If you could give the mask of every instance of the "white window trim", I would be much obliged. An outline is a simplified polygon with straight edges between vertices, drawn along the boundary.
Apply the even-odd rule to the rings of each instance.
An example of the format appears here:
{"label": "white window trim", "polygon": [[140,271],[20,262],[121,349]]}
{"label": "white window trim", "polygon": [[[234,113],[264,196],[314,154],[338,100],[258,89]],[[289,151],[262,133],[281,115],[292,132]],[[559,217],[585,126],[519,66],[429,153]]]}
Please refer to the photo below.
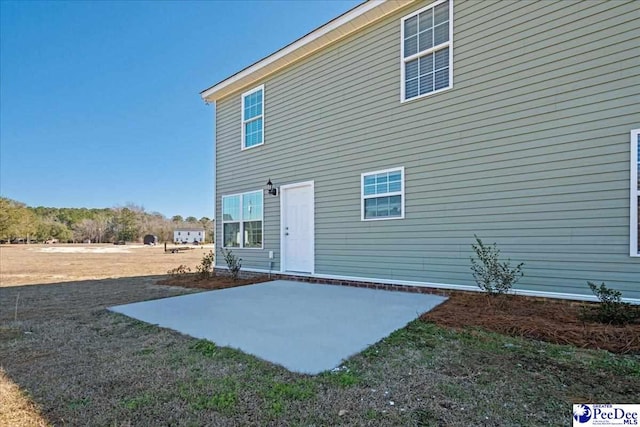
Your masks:
{"label": "white window trim", "polygon": [[[367,172],[361,174],[361,181],[360,185],[361,193],[361,221],[374,221],[397,220],[405,218],[405,167],[395,167],[382,170]],[[364,191],[364,176],[386,173],[395,172],[400,170],[401,174],[401,190],[398,192],[393,192],[370,195],[365,196]],[[365,199],[372,198],[376,198],[390,196],[394,196],[399,194],[401,197],[401,215],[395,217],[373,218],[365,218]]]}
{"label": "white window trim", "polygon": [[[222,222],[221,220],[222,227],[221,232],[223,248],[251,250],[260,250],[264,249],[264,207],[265,199],[263,190],[256,190],[241,193],[227,194],[221,196],[221,212]],[[252,194],[254,193],[262,193],[263,198],[262,203],[262,219],[261,221],[262,243],[260,247],[244,247],[244,228],[243,207],[243,199],[244,195]],[[225,221],[223,207],[224,209],[224,198],[236,197],[234,196],[240,196],[240,219],[236,221]],[[238,246],[225,246],[224,229],[224,223],[239,223],[239,230],[241,238]]]}
{"label": "white window trim", "polygon": [[[400,58],[400,67],[401,71],[400,84],[401,91],[400,98],[401,103],[413,101],[427,97],[453,88],[453,26],[454,19],[453,0],[438,0],[406,16],[401,19]],[[427,50],[415,54],[407,58],[404,58],[404,24],[406,20],[440,4],[445,2],[449,2],[449,41],[433,47]],[[449,47],[449,86],[431,92],[407,99],[405,96],[405,63],[445,47]]]}
{"label": "white window trim", "polygon": [[638,245],[638,198],[640,195],[640,189],[638,189],[638,136],[640,133],[640,129],[635,129],[630,132],[631,157],[630,160],[630,257],[640,257]]}
{"label": "white window trim", "polygon": [[[241,150],[247,150],[264,145],[265,141],[265,135],[264,131],[265,121],[265,97],[264,84],[261,85],[243,93],[241,96]],[[262,118],[262,143],[254,145],[250,147],[245,147],[245,123],[252,121],[258,118]],[[258,91],[262,91],[262,114],[253,118],[250,120],[245,121],[244,117],[245,101],[245,97]]]}

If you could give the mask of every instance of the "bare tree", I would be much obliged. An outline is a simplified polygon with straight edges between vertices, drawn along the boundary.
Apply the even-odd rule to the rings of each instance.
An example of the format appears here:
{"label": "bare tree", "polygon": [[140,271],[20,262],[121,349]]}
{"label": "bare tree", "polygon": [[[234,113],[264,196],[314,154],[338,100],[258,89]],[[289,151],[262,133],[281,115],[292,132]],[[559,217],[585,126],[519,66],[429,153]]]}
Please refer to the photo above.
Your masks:
{"label": "bare tree", "polygon": [[160,213],[155,212],[152,214],[147,216],[147,228],[144,229],[146,233],[152,234],[157,236],[160,241],[171,241],[173,236],[173,230],[174,224]]}
{"label": "bare tree", "polygon": [[201,218],[200,218],[199,222],[205,230],[205,235],[208,236],[208,241],[213,242],[215,241],[214,234],[215,234],[215,230],[214,221],[210,219],[207,217],[203,217]]}
{"label": "bare tree", "polygon": [[77,223],[73,227],[73,237],[75,241],[81,241],[89,240],[93,242],[97,242],[98,231],[98,227],[95,221],[91,219],[84,219]]}
{"label": "bare tree", "polygon": [[97,214],[93,220],[95,223],[97,234],[97,243],[102,243],[108,231],[109,225],[110,220],[108,216],[104,214]]}

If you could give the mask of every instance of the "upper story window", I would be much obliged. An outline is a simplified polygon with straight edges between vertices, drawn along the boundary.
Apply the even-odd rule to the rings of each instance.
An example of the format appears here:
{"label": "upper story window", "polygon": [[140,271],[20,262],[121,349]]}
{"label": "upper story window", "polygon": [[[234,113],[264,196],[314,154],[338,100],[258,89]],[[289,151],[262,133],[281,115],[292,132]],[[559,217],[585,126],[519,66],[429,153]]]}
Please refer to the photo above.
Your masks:
{"label": "upper story window", "polygon": [[245,149],[264,144],[264,85],[260,86],[242,94],[242,149]]}
{"label": "upper story window", "polygon": [[251,248],[262,248],[263,220],[263,191],[258,191],[226,196],[222,196],[222,207],[223,247]]}
{"label": "upper story window", "polygon": [[630,168],[631,172],[630,189],[630,206],[631,210],[630,215],[630,256],[640,256],[640,129],[631,130],[631,163]]}
{"label": "upper story window", "polygon": [[404,218],[404,167],[365,173],[361,174],[361,220],[399,219]]}
{"label": "upper story window", "polygon": [[440,0],[403,18],[401,27],[402,41],[401,48],[402,54],[401,73],[402,77],[401,88],[401,101],[414,99],[451,88],[452,84],[452,59],[453,55],[452,40],[453,29],[452,8],[452,0]]}

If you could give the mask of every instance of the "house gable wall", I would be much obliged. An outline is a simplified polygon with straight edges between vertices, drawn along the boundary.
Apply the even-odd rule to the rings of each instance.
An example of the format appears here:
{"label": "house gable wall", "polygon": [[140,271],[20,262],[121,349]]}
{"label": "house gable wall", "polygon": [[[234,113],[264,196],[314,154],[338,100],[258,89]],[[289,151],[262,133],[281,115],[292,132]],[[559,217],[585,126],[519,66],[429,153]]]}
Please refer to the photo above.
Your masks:
{"label": "house gable wall", "polygon": [[[586,280],[604,281],[630,298],[640,298],[640,258],[629,258],[629,131],[640,127],[640,111],[637,100],[640,89],[640,38],[637,28],[640,2],[588,2],[454,1],[453,58],[453,89],[414,101],[400,103],[400,19],[430,2],[420,2],[284,70],[265,81],[265,145],[241,152],[240,92],[216,102],[216,215],[220,219],[221,195],[263,189],[269,177],[276,186],[305,181],[315,182],[315,270],[318,274],[454,285],[475,285],[468,265],[474,233],[488,243],[495,242],[514,263],[525,262],[525,275],[517,287],[534,291],[587,294]],[[361,222],[360,178],[362,173],[404,166],[405,170],[405,219]],[[243,258],[243,267],[263,270],[280,268],[280,198],[264,194],[264,249],[233,250]]]}

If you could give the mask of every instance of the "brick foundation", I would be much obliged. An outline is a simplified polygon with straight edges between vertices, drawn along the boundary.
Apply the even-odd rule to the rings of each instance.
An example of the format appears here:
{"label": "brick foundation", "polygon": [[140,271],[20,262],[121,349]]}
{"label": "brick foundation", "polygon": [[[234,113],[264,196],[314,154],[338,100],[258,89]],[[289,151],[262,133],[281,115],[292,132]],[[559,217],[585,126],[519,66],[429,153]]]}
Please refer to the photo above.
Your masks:
{"label": "brick foundation", "polygon": [[[391,284],[376,282],[350,281],[352,280],[322,278],[287,274],[273,273],[269,276],[275,280],[287,280],[304,282],[309,283],[325,285],[348,286],[371,289],[406,292],[424,294],[430,294],[442,296],[446,296],[450,295],[452,291],[448,291],[443,289],[418,286]],[[249,278],[266,276],[268,274],[248,271],[240,271],[240,278]],[[229,275],[228,270],[224,269],[216,269],[216,274]]]}

